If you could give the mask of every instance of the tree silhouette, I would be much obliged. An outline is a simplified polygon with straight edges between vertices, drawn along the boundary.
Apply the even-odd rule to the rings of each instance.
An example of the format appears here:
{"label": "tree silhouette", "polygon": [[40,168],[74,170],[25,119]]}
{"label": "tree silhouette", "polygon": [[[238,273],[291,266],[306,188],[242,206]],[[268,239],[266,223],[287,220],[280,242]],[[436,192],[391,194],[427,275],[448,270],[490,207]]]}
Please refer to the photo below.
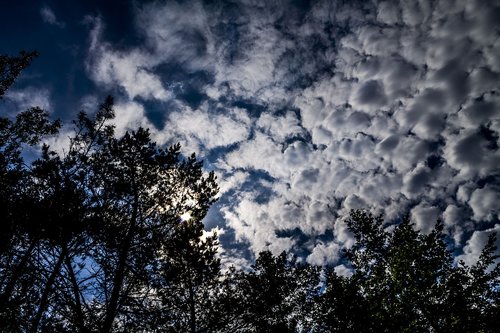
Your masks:
{"label": "tree silhouette", "polygon": [[240,274],[239,289],[241,296],[241,328],[237,332],[295,332],[301,330],[307,332],[312,320],[310,316],[313,304],[314,295],[318,293],[319,277],[318,268],[299,263],[293,258],[288,258],[285,252],[275,257],[268,250],[260,253],[250,272]]}
{"label": "tree silhouette", "polygon": [[18,57],[14,57],[0,54],[0,99],[2,99],[6,91],[15,81],[21,72],[23,70],[31,64],[32,60],[38,56],[38,52],[34,51],[29,52],[21,51]]}
{"label": "tree silhouette", "polygon": [[454,265],[452,252],[448,250],[443,233],[443,225],[439,220],[431,232],[425,235],[415,230],[414,224],[407,217],[390,232],[384,230],[381,216],[375,216],[363,211],[353,211],[347,221],[348,228],[355,236],[356,242],[354,246],[345,252],[355,273],[349,278],[339,276],[332,271],[328,272],[326,292],[319,296],[319,331],[397,332],[494,332],[498,327],[499,309],[499,294],[500,269],[494,251],[495,234],[491,236],[478,262],[469,268],[462,263]]}
{"label": "tree silhouette", "polygon": [[[49,121],[47,113],[36,106],[18,114],[15,119],[0,116],[0,210],[2,214],[0,230],[0,321],[7,331],[15,331],[16,325],[24,320],[22,314],[31,311],[35,295],[31,292],[36,282],[32,257],[39,240],[27,227],[32,219],[33,208],[38,198],[30,191],[32,183],[31,172],[26,166],[21,154],[27,145],[32,146],[37,145],[44,136],[57,133],[60,123]],[[20,57],[11,57],[0,54],[0,98],[2,98],[6,90],[13,84],[15,79],[37,54],[36,52],[21,52]]]}
{"label": "tree silhouette", "polygon": [[[164,276],[168,263],[178,259],[176,255],[184,252],[191,269],[203,270],[205,262],[217,272],[219,266],[215,256],[215,238],[200,241],[193,247],[203,231],[202,219],[213,202],[218,190],[213,173],[204,176],[201,162],[194,156],[182,158],[179,144],[162,150],[151,141],[148,130],[140,128],[117,139],[109,122],[114,116],[112,99],[108,98],[93,118],[81,112],[74,124],[74,134],[63,156],[44,145],[39,158],[27,165],[20,156],[24,144],[37,145],[42,137],[57,132],[60,123],[50,123],[45,112],[36,108],[20,114],[14,122],[2,117],[1,130],[2,204],[3,221],[1,263],[1,324],[4,331],[110,332],[125,329],[136,332],[151,324],[145,321],[162,294],[155,289]],[[8,87],[28,60],[2,57],[6,64],[2,87]],[[190,221],[181,221],[180,216],[188,211],[192,217]],[[203,259],[197,269],[197,261],[192,259],[199,253]],[[172,243],[177,244],[175,251],[167,248]],[[191,279],[192,275],[181,273]]]}

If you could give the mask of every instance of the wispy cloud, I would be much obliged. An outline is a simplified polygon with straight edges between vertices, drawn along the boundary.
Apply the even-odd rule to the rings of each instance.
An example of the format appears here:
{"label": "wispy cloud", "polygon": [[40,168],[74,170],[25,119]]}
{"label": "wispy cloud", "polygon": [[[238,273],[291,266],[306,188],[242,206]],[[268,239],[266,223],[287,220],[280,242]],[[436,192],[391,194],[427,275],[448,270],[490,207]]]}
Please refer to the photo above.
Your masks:
{"label": "wispy cloud", "polygon": [[64,28],[66,24],[62,21],[58,20],[54,12],[51,8],[46,5],[44,5],[40,10],[40,14],[42,18],[43,21],[49,24],[54,25],[60,28]]}
{"label": "wispy cloud", "polygon": [[12,90],[7,92],[6,98],[16,104],[18,110],[26,110],[32,107],[38,106],[46,111],[50,112],[52,105],[51,99],[51,95],[49,90],[44,88],[28,86],[24,88]]}

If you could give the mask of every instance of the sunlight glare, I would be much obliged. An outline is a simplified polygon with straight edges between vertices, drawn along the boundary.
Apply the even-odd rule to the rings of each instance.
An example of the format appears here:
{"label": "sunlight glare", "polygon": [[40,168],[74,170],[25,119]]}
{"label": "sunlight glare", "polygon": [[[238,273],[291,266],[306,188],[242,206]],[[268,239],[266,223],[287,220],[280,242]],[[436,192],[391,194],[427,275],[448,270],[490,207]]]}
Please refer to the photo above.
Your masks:
{"label": "sunlight glare", "polygon": [[187,212],[183,213],[181,216],[180,214],[180,219],[183,221],[189,221],[187,220],[191,219],[191,214],[190,212]]}

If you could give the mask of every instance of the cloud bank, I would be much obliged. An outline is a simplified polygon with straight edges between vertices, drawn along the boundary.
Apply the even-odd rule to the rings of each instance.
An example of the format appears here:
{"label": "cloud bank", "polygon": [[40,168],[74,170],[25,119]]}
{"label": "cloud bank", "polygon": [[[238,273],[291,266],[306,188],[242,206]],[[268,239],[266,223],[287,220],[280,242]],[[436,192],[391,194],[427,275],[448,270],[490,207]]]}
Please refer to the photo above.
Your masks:
{"label": "cloud bank", "polygon": [[88,51],[87,70],[94,82],[107,88],[114,87],[120,91],[117,122],[118,132],[139,124],[149,126],[160,143],[182,142],[186,152],[195,151],[205,159],[208,168],[218,173],[222,191],[215,218],[206,221],[211,228],[215,225],[224,230],[225,247],[244,244],[254,253],[264,249],[295,251],[312,263],[336,263],[340,249],[353,241],[342,220],[350,209],[363,208],[383,213],[389,224],[408,212],[422,232],[429,232],[438,218],[443,219],[448,233],[458,246],[465,246],[463,256],[466,262],[473,262],[488,233],[499,228],[500,170],[500,56],[500,3],[492,1],[352,1],[272,2],[247,0],[236,2],[154,2],[137,7],[135,25],[142,42],[122,47],[105,40],[106,18],[95,18]]}

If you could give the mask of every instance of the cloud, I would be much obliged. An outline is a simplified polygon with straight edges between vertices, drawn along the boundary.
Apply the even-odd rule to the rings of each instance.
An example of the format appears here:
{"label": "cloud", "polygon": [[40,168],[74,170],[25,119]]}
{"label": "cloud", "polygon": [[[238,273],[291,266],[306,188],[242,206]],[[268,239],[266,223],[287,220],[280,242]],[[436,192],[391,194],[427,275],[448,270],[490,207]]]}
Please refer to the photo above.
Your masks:
{"label": "cloud", "polygon": [[58,20],[53,10],[49,7],[45,5],[40,10],[40,14],[42,18],[43,21],[49,24],[54,25],[60,28],[64,28],[65,27],[65,23],[61,21]]}
{"label": "cloud", "polygon": [[[492,228],[480,231],[474,231],[470,238],[467,242],[463,249],[463,254],[456,257],[457,262],[461,260],[467,265],[474,265],[477,261],[485,245],[490,234],[495,233],[498,235],[500,232],[500,224],[496,224]],[[497,240],[495,244],[499,249],[500,246],[500,240],[497,236]],[[499,254],[500,250],[499,252],[497,248],[496,254]]]}
{"label": "cloud", "polygon": [[[352,244],[352,238],[341,219],[351,208],[364,208],[385,214],[387,220],[393,220],[410,212],[419,230],[428,233],[438,218],[443,218],[448,232],[458,244],[475,231],[488,228],[500,219],[495,203],[499,199],[500,131],[499,76],[500,72],[497,7],[483,1],[422,1],[338,2],[324,0],[300,8],[292,1],[205,4],[198,1],[139,4],[135,9],[135,26],[140,38],[133,45],[117,46],[105,40],[105,18],[95,19],[90,41],[87,69],[91,78],[100,86],[117,89],[121,95],[117,125],[120,131],[138,124],[154,126],[153,136],[162,143],[181,141],[187,151],[196,151],[221,180],[221,227],[256,254],[263,249],[302,251],[309,262],[335,262],[338,248]],[[467,253],[475,253],[474,241],[469,240]],[[334,235],[331,241],[325,241],[325,235]],[[154,113],[147,107],[153,103]]]}
{"label": "cloud", "polygon": [[212,113],[208,111],[208,106],[202,105],[197,110],[193,110],[187,107],[176,112],[172,112],[166,122],[165,128],[182,144],[185,150],[190,151],[209,151],[213,149],[230,146],[243,141],[247,139],[250,133],[250,127],[251,121],[245,111],[235,107],[226,113]]}
{"label": "cloud", "polygon": [[493,185],[487,185],[483,188],[479,188],[473,191],[470,198],[469,202],[469,206],[472,208],[474,220],[478,221],[485,220],[499,220],[500,209],[499,205],[500,199],[500,188]]}
{"label": "cloud", "polygon": [[22,89],[9,90],[6,95],[6,99],[11,101],[15,103],[18,109],[23,111],[33,107],[37,106],[41,108],[46,111],[50,112],[52,107],[51,94],[49,90],[45,88],[33,87],[29,86]]}
{"label": "cloud", "polygon": [[459,171],[465,177],[471,177],[478,176],[483,177],[499,170],[500,154],[495,137],[491,138],[488,134],[495,136],[499,135],[489,132],[480,132],[481,128],[476,128],[473,130],[461,130],[458,134],[450,136],[444,148],[444,155],[448,164]]}
{"label": "cloud", "polygon": [[446,228],[453,238],[455,246],[459,247],[463,238],[464,230],[470,228],[470,222],[465,219],[467,213],[463,207],[460,207],[454,204],[449,204],[443,213],[443,217],[444,223]]}
{"label": "cloud", "polygon": [[424,202],[418,205],[411,210],[411,214],[413,221],[414,219],[416,229],[424,233],[429,233],[435,225],[436,222],[440,214],[438,207],[431,206]]}
{"label": "cloud", "polygon": [[229,227],[236,231],[236,240],[248,242],[251,250],[255,253],[265,250],[270,250],[275,254],[292,249],[295,242],[292,237],[278,237],[276,232],[278,228],[275,223],[280,220],[275,215],[276,211],[272,212],[267,206],[282,206],[282,202],[278,201],[271,202],[269,205],[261,205],[253,201],[251,195],[243,195],[239,205],[233,210],[222,209],[222,211],[227,221]]}
{"label": "cloud", "polygon": [[188,1],[181,3],[168,1],[164,3],[158,2],[152,2],[137,9],[136,18],[136,23],[138,30],[142,33],[145,38],[145,42],[150,54],[158,63],[168,61],[173,62],[193,70],[206,67],[208,61],[207,57],[212,51],[211,38],[208,30],[207,15],[201,3],[196,1]]}
{"label": "cloud", "polygon": [[[339,259],[340,255],[341,247],[337,244],[333,242],[327,244],[321,243],[316,244],[311,253],[307,258],[307,262],[314,265],[330,264],[334,263]],[[345,271],[341,268],[337,269],[343,273]]]}
{"label": "cloud", "polygon": [[431,170],[425,166],[421,165],[412,170],[411,172],[404,176],[404,189],[403,193],[408,197],[414,197],[414,195],[420,195],[425,192],[425,187],[430,183],[431,177]]}
{"label": "cloud", "polygon": [[353,270],[347,267],[343,264],[339,265],[334,268],[335,273],[339,275],[339,276],[350,277],[353,275]]}
{"label": "cloud", "polygon": [[385,105],[387,101],[387,98],[384,91],[383,85],[379,82],[375,80],[369,80],[361,85],[358,89],[355,95],[354,102],[361,105],[360,107],[367,107],[371,108]]}
{"label": "cloud", "polygon": [[133,49],[125,51],[116,50],[110,45],[101,41],[103,24],[99,17],[94,20],[94,27],[91,33],[91,44],[89,52],[89,57],[87,61],[87,68],[92,79],[99,84],[110,87],[117,86],[124,90],[128,97],[132,99],[139,97],[146,99],[156,99],[162,101],[168,101],[171,97],[171,93],[164,85],[160,77],[154,73],[154,69],[158,62],[153,55],[140,49]]}
{"label": "cloud", "polygon": [[[115,127],[115,135],[119,137],[123,136],[126,131],[136,130],[139,127],[148,128],[152,131],[153,137],[157,136],[156,133],[156,129],[153,124],[149,122],[146,116],[144,107],[140,104],[133,101],[121,102],[120,101],[114,105],[115,117],[112,121],[112,123]],[[163,141],[159,139],[160,143]]]}

